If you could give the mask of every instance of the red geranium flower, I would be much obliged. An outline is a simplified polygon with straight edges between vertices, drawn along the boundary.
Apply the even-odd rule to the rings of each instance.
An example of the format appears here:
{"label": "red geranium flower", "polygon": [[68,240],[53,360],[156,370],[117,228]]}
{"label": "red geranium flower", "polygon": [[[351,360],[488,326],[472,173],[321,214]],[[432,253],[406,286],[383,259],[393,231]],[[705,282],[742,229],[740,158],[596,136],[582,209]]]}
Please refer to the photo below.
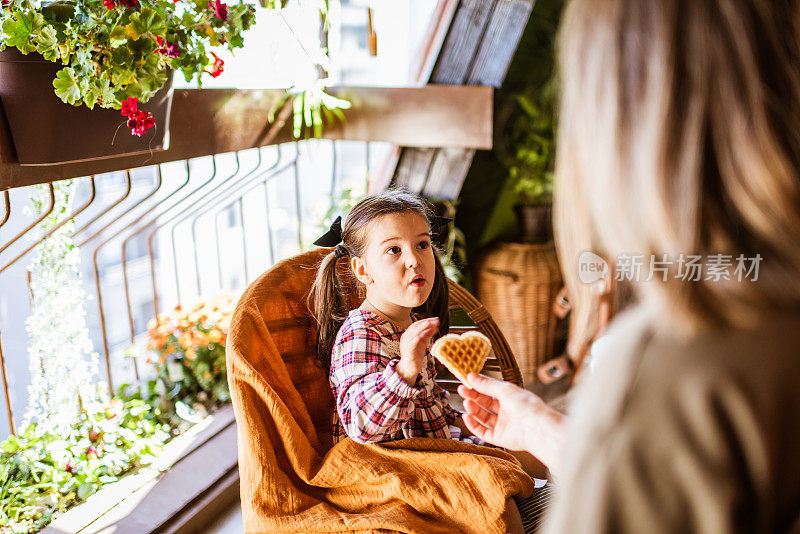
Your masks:
{"label": "red geranium flower", "polygon": [[106,8],[110,10],[119,5],[123,5],[130,8],[135,8],[138,4],[138,0],[103,0],[103,3]]}
{"label": "red geranium flower", "polygon": [[12,2],[12,0],[1,0],[2,7],[6,7],[10,5]]}
{"label": "red geranium flower", "polygon": [[138,98],[134,97],[129,97],[121,103],[121,113],[123,116],[130,117],[138,112]]}
{"label": "red geranium flower", "polygon": [[214,12],[217,17],[224,21],[227,20],[228,14],[228,9],[227,5],[223,3],[219,0],[210,0],[208,4],[209,6]]}
{"label": "red geranium flower", "polygon": [[178,46],[161,38],[162,37],[157,37],[157,43],[159,47],[156,51],[160,53],[169,57],[178,57],[180,54],[180,50]]}
{"label": "red geranium flower", "polygon": [[220,58],[213,52],[210,52],[214,58],[212,69],[214,70],[210,71],[206,70],[205,72],[209,73],[214,78],[218,77],[224,70],[224,61]]}
{"label": "red geranium flower", "polygon": [[141,136],[148,130],[154,126],[155,124],[154,118],[151,112],[146,111],[138,111],[130,116],[127,122],[127,125],[131,130],[132,135]]}

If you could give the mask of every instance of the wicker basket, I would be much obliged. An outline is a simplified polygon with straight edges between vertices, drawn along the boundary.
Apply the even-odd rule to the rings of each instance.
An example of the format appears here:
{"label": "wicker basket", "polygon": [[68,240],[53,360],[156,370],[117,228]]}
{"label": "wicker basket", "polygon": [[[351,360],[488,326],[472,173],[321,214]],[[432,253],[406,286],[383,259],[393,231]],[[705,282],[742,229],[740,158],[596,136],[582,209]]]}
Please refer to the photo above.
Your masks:
{"label": "wicker basket", "polygon": [[541,244],[515,243],[500,243],[488,251],[478,262],[476,272],[476,291],[479,299],[493,317],[508,340],[517,359],[524,383],[531,384],[537,381],[536,368],[553,357],[557,319],[552,312],[553,301],[563,284],[553,242]]}

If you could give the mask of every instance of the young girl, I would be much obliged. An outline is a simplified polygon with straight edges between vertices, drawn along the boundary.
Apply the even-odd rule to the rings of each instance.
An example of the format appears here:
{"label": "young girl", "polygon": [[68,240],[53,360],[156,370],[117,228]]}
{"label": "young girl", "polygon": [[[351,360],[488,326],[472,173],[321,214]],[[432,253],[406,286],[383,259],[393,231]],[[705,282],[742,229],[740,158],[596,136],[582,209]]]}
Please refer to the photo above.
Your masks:
{"label": "young girl", "polygon": [[[323,367],[330,370],[329,376],[336,403],[333,419],[333,443],[348,437],[361,443],[380,442],[413,437],[428,437],[479,441],[467,431],[459,413],[449,406],[449,394],[435,382],[436,370],[429,349],[433,340],[448,329],[448,286],[443,269],[431,242],[431,224],[426,204],[415,195],[400,191],[388,191],[364,199],[351,209],[339,236],[337,226],[332,227],[333,240],[320,239],[319,244],[333,244],[341,238],[342,243],[322,261],[313,290],[313,312],[318,324],[318,355]],[[346,258],[355,277],[366,289],[366,297],[358,309],[348,310],[336,272],[337,262]]]}
{"label": "young girl", "polygon": [[[347,437],[362,443],[374,443],[414,437],[446,438],[485,444],[467,429],[460,414],[449,406],[449,394],[437,384],[434,360],[429,350],[433,340],[449,331],[449,291],[444,271],[431,243],[432,223],[426,204],[418,196],[400,191],[387,191],[364,199],[352,208],[342,229],[337,223],[315,245],[337,246],[321,263],[309,301],[318,326],[317,344],[319,360],[325,370],[330,369],[329,377],[336,404],[333,420],[333,444]],[[507,501],[508,527],[511,532],[530,531],[539,520],[542,500],[548,495],[538,493],[516,506],[514,498]],[[366,288],[366,296],[359,308],[349,311],[336,270],[338,261],[347,258],[352,274]],[[544,467],[530,453],[510,451],[522,464],[523,469],[532,476],[542,476]]]}

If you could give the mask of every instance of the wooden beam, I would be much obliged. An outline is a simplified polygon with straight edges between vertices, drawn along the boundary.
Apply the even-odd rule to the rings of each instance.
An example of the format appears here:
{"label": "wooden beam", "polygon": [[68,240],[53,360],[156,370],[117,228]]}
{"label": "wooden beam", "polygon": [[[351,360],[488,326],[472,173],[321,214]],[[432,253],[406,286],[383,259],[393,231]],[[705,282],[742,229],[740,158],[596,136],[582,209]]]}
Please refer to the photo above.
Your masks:
{"label": "wooden beam", "polygon": [[[175,91],[170,126],[171,145],[168,150],[147,155],[116,157],[88,162],[40,166],[22,166],[16,163],[11,135],[4,116],[0,114],[0,190],[16,187],[228,152],[292,141],[290,126],[285,125],[269,143],[263,143],[270,126],[267,120],[268,112],[282,90],[189,89]],[[324,130],[324,139],[367,141],[385,141],[403,146],[492,148],[493,89],[489,87],[438,86],[408,88],[354,87],[331,88],[330,93],[353,101],[353,109],[345,111],[346,123],[332,125]]]}
{"label": "wooden beam", "polygon": [[[463,0],[454,14],[448,14],[450,26],[430,75],[429,83],[460,83],[466,86],[488,85],[498,87],[502,84],[531,12],[533,0]],[[372,188],[379,189],[393,183],[430,198],[446,199],[451,200],[457,198],[478,147],[455,147],[428,149],[405,146],[399,153],[393,177],[383,175],[381,183]]]}

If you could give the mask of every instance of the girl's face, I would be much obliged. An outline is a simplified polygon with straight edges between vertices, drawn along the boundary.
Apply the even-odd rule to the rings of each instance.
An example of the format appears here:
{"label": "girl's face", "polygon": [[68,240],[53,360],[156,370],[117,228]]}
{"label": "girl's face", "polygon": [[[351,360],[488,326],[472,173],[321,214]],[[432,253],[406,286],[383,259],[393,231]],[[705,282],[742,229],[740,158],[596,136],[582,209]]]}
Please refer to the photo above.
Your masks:
{"label": "girl's face", "polygon": [[384,214],[367,227],[367,243],[363,257],[352,257],[351,265],[357,277],[367,288],[367,297],[370,303],[383,311],[395,313],[416,307],[424,303],[431,292],[435,276],[435,263],[427,220],[414,212]]}

